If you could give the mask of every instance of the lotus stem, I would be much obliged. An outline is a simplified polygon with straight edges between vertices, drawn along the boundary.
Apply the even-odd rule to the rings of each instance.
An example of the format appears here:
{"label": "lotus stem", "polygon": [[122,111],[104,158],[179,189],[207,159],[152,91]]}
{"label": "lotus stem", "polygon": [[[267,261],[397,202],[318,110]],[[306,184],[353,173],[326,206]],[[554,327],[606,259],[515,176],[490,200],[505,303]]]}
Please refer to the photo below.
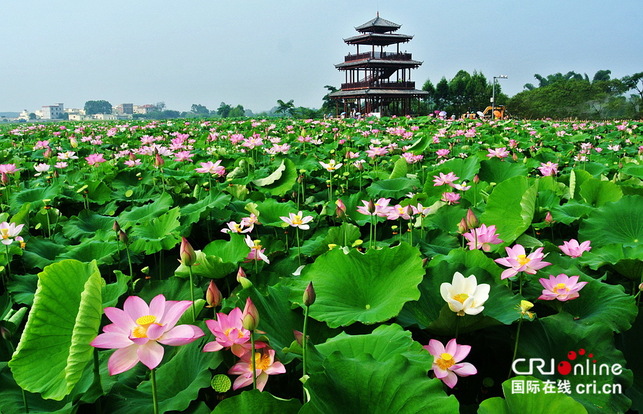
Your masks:
{"label": "lotus stem", "polygon": [[[306,306],[305,308],[303,329],[302,346],[302,374],[303,372],[302,378],[306,379],[307,371],[307,326],[309,310],[310,306]],[[308,402],[308,396],[305,389],[305,385],[303,385],[303,399],[304,403]]]}
{"label": "lotus stem", "polygon": [[159,414],[158,402],[157,387],[156,380],[155,369],[151,369],[151,379],[152,387],[153,409],[153,413],[155,414]]}
{"label": "lotus stem", "polygon": [[188,266],[189,274],[190,295],[192,304],[191,305],[192,321],[195,322],[196,320],[196,313],[194,297],[194,290],[193,275],[192,266]]}
{"label": "lotus stem", "polygon": [[[522,320],[523,322],[523,317],[521,314],[518,324],[515,341],[513,354],[511,362],[515,361],[517,354],[518,347],[520,334],[521,330]],[[508,378],[512,377],[512,372],[511,367],[509,373]]]}
{"label": "lotus stem", "polygon": [[255,353],[256,351],[255,347],[254,330],[250,332],[251,346],[251,359],[252,373],[253,385],[253,389],[257,390],[256,369],[256,357]]}
{"label": "lotus stem", "polygon": [[[94,348],[93,362],[94,364],[94,384],[97,385],[102,394],[103,392],[100,375],[100,367],[98,355],[98,349]],[[99,397],[96,402],[97,407],[96,408],[98,413],[102,413],[102,405]],[[23,398],[24,400],[24,395]]]}

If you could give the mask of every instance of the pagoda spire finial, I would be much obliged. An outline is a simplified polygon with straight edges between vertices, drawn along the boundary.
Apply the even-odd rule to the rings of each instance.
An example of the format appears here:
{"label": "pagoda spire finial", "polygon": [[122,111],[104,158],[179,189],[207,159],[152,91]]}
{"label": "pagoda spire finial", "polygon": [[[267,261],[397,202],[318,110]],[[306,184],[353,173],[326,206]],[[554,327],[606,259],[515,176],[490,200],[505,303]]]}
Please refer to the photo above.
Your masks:
{"label": "pagoda spire finial", "polygon": [[376,12],[376,17],[379,17],[379,11]]}

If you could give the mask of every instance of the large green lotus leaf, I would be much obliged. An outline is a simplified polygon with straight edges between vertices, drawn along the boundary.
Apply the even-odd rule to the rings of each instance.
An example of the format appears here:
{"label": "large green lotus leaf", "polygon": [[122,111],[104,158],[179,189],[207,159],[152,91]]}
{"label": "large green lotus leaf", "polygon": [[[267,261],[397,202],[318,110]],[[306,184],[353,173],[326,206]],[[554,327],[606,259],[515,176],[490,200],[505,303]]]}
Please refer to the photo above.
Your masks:
{"label": "large green lotus leaf", "polygon": [[591,240],[593,247],[600,247],[612,244],[621,244],[626,247],[635,247],[643,243],[643,196],[634,195],[632,196],[625,196],[615,202],[606,204],[597,209],[585,220],[581,224],[579,232],[579,238],[583,240]]}
{"label": "large green lotus leaf", "polygon": [[286,158],[281,161],[281,162],[277,169],[267,177],[260,179],[254,180],[253,183],[260,188],[265,189],[271,194],[274,195],[282,196],[292,188],[296,182],[298,175],[296,165],[290,160]]}
{"label": "large green lotus leaf", "polygon": [[[209,386],[211,379],[210,369],[214,369],[221,363],[223,356],[218,352],[201,352],[206,340],[202,339],[189,344],[179,347],[171,359],[158,367],[156,374],[159,410],[162,413],[173,411],[183,412],[198,396],[200,390]],[[103,405],[103,411],[115,414],[129,414],[133,412],[145,413],[151,411],[152,398],[151,381],[144,381],[135,389],[121,383],[116,383]]]}
{"label": "large green lotus leaf", "polygon": [[128,284],[131,277],[122,273],[121,271],[115,269],[114,273],[116,277],[116,282],[108,284],[105,283],[102,287],[102,297],[103,301],[102,308],[116,306],[117,303],[120,297],[127,292],[129,288]]}
{"label": "large green lotus leaf", "polygon": [[222,259],[223,262],[232,263],[236,264],[244,260],[247,256],[250,250],[245,241],[245,235],[229,233],[230,240],[214,240],[204,247],[203,252],[208,255],[212,256],[216,256]]}
{"label": "large green lotus leaf", "polygon": [[[18,347],[9,364],[17,383],[27,391],[41,393],[44,398],[60,400],[70,393],[74,386],[78,382],[87,363],[92,360],[93,348],[89,344],[96,334],[100,325],[102,312],[101,285],[101,276],[95,261],[87,264],[72,260],[64,260],[46,267],[39,275],[38,289],[35,294],[34,303]],[[43,370],[43,361],[46,361],[47,369]]]}
{"label": "large green lotus leaf", "polygon": [[258,215],[259,221],[262,225],[282,227],[285,222],[279,218],[283,216],[287,218],[289,213],[297,213],[298,211],[297,207],[294,202],[290,201],[290,200],[284,203],[279,202],[271,198],[257,204]]}
{"label": "large green lotus leaf", "polygon": [[374,199],[385,198],[402,198],[406,194],[410,192],[415,192],[421,186],[419,180],[403,177],[390,179],[379,180],[372,183],[366,190],[370,197]]}
{"label": "large green lotus leaf", "polygon": [[392,172],[391,173],[388,178],[391,179],[405,177],[408,172],[408,162],[403,157],[399,157],[394,163]]}
{"label": "large green lotus leaf", "polygon": [[554,207],[551,212],[554,220],[561,223],[568,225],[590,214],[595,208],[586,204],[581,203],[576,200],[570,200],[570,201],[561,206]]}
{"label": "large green lotus leaf", "polygon": [[619,200],[623,195],[621,188],[615,183],[608,181],[604,181],[594,178],[590,178],[583,183],[580,187],[580,191],[579,193],[585,202],[594,207],[599,207],[608,202],[614,202]]}
{"label": "large green lotus leaf", "polygon": [[372,333],[364,335],[351,335],[342,333],[333,338],[328,339],[325,343],[320,344],[316,346],[317,351],[324,356],[328,356],[337,351],[347,358],[354,358],[360,355],[368,353],[377,361],[384,362],[396,355],[403,355],[410,361],[418,364],[424,368],[427,372],[431,367],[433,360],[432,356],[423,348],[421,344],[413,340],[411,336],[411,332],[405,330],[400,326],[396,324],[390,325],[382,325],[375,329]]}
{"label": "large green lotus leaf", "polygon": [[168,211],[173,204],[172,197],[166,193],[162,193],[154,202],[140,206],[136,206],[127,211],[122,213],[117,220],[122,228],[128,228],[137,223],[145,223],[154,218],[158,217]]}
{"label": "large green lotus leaf", "polygon": [[104,204],[112,199],[112,190],[106,185],[104,181],[88,181],[87,184],[87,196],[90,201],[101,205]]}
{"label": "large green lotus leaf", "polygon": [[70,218],[65,224],[63,228],[63,233],[67,238],[76,240],[82,237],[83,240],[94,239],[107,241],[108,240],[115,240],[115,234],[112,228],[115,220],[114,217],[104,216],[95,213],[90,210],[83,210],[76,216]]}
{"label": "large green lotus leaf", "polygon": [[580,281],[586,281],[589,283],[580,290],[578,298],[563,303],[563,309],[574,316],[574,323],[588,325],[601,325],[615,332],[622,332],[630,329],[632,323],[636,317],[638,310],[634,296],[625,293],[622,285],[613,285],[594,279],[585,276],[581,276]]}
{"label": "large green lotus leaf", "polygon": [[624,166],[622,170],[621,171],[622,174],[626,174],[641,179],[643,179],[643,165],[638,165],[631,164]]}
{"label": "large green lotus leaf", "polygon": [[[0,388],[2,397],[0,399],[0,412],[5,413],[26,413],[23,402],[23,395],[20,388],[15,382],[8,367],[6,362],[0,362]],[[71,414],[77,411],[68,397],[62,401],[44,400],[40,395],[31,393],[25,393],[27,404],[29,409],[29,413],[44,413]]]}
{"label": "large green lotus leaf", "polygon": [[404,243],[396,247],[380,250],[369,249],[365,254],[353,249],[347,255],[340,249],[334,249],[318,257],[301,278],[305,283],[312,281],[316,290],[317,300],[310,310],[310,317],[325,322],[331,327],[346,326],[356,322],[371,324],[387,320],[397,315],[406,302],[419,299],[420,293],[417,286],[422,280],[424,273],[421,256],[416,248]]}
{"label": "large green lotus leaf", "polygon": [[9,281],[7,285],[7,289],[11,295],[12,298],[15,303],[25,304],[31,306],[33,302],[34,295],[37,289],[38,276],[29,274],[27,275],[20,275],[13,280]]}
{"label": "large green lotus leaf", "polygon": [[621,244],[612,244],[598,248],[592,248],[590,252],[585,252],[579,260],[582,264],[590,267],[591,269],[596,270],[605,265],[612,265],[617,272],[631,280],[639,281],[643,272],[643,243],[633,247],[625,247]]}
{"label": "large green lotus leaf", "polygon": [[480,163],[477,157],[469,157],[465,159],[456,158],[439,165],[439,167],[427,175],[426,185],[430,185],[433,186],[433,180],[428,178],[441,172],[445,173],[452,172],[461,180],[457,182],[467,181],[471,181],[480,169]]}
{"label": "large green lotus leaf", "polygon": [[[564,413],[567,414],[585,414],[588,412],[583,405],[564,393],[558,393],[556,388],[545,388],[545,383],[537,378],[529,376],[517,376],[503,382],[502,387],[505,398],[497,397],[484,400],[480,405],[477,414],[509,414],[513,413],[536,414]],[[517,389],[522,386],[524,391],[519,393]],[[530,388],[530,392],[525,392],[529,383]]]}
{"label": "large green lotus leaf", "polygon": [[459,413],[459,404],[455,396],[446,396],[441,380],[428,378],[426,367],[411,362],[402,355],[394,355],[385,361],[378,361],[369,354],[362,354],[355,357],[347,357],[336,351],[323,362],[324,371],[311,375],[306,384],[312,399],[302,407],[301,414],[322,413],[403,413],[407,414],[420,413]]}
{"label": "large green lotus leaf", "polygon": [[[196,262],[192,269],[193,275],[195,276],[213,279],[222,278],[237,270],[237,265],[234,263],[225,262],[220,258],[216,256],[206,255],[203,251],[195,250]],[[181,263],[175,271],[175,276],[183,278],[189,277],[189,268]]]}
{"label": "large green lotus leaf", "polygon": [[276,413],[283,414],[294,414],[298,413],[301,407],[301,402],[296,399],[285,400],[274,396],[268,392],[261,392],[258,390],[245,391],[238,395],[225,399],[216,406],[212,414],[237,414],[242,413],[265,414],[272,414]]}
{"label": "large green lotus leaf", "polygon": [[580,189],[583,183],[588,180],[592,179],[592,175],[588,172],[580,169],[576,169],[571,171],[569,178],[569,184],[570,198],[581,200],[582,198],[580,195]]}
{"label": "large green lotus leaf", "polygon": [[361,237],[361,233],[359,227],[349,223],[345,222],[337,227],[333,227],[329,228],[328,233],[323,242],[325,245],[332,244],[336,244],[342,246],[351,246],[353,242],[357,240]]}
{"label": "large green lotus leaf", "polygon": [[[288,347],[295,339],[293,331],[303,331],[303,312],[291,309],[289,298],[296,298],[301,304],[303,293],[303,289],[292,288],[281,283],[267,287],[265,293],[261,293],[254,286],[240,292],[238,306],[243,309],[245,298],[250,297],[257,308],[260,316],[259,329],[265,332],[270,340],[271,347],[276,350],[278,359],[284,363],[290,362],[295,356],[289,353],[284,353],[283,348]],[[325,324],[309,319],[308,324],[308,330],[311,342],[314,344],[323,342],[329,337],[336,334],[336,331],[329,329]],[[311,310],[317,305],[313,304]]]}
{"label": "large green lotus leaf", "polygon": [[414,154],[420,154],[424,153],[425,149],[432,143],[431,138],[428,133],[421,132],[415,136],[419,137],[406,151],[411,152]]}
{"label": "large green lotus leaf", "polygon": [[52,200],[56,198],[61,192],[60,186],[56,185],[52,185],[52,186],[28,189],[24,189],[11,195],[10,200],[11,211],[14,215],[21,209],[24,204],[30,203],[34,209],[39,209],[44,205],[43,200],[47,199]]}
{"label": "large green lotus leaf", "polygon": [[[224,212],[231,200],[231,196],[223,193],[210,192],[208,196],[192,204],[186,204],[181,207],[181,215],[180,219],[183,226],[198,222],[204,214],[204,213],[213,211]],[[223,220],[223,218],[217,215],[218,220]]]}
{"label": "large green lotus leaf", "polygon": [[133,229],[131,235],[137,238],[130,246],[131,250],[136,253],[144,252],[149,255],[164,250],[170,249],[180,242],[181,238],[178,233],[180,209],[176,207],[144,224],[136,224]]}
{"label": "large green lotus leaf", "polygon": [[116,241],[105,241],[91,240],[78,245],[69,247],[67,251],[59,255],[56,259],[73,259],[84,262],[89,262],[95,259],[99,265],[114,263],[114,258],[118,251],[118,245]]}
{"label": "large green lotus leaf", "polygon": [[[572,315],[566,312],[541,318],[535,323],[523,324],[519,343],[518,358],[540,358],[547,362],[546,370],[549,369],[549,362],[553,357],[555,368],[560,362],[568,361],[573,369],[568,375],[562,375],[555,369],[553,375],[544,375],[535,368],[532,375],[542,380],[568,380],[571,386],[571,397],[583,404],[589,413],[622,413],[627,411],[631,401],[621,393],[612,393],[602,392],[604,386],[621,386],[624,392],[633,382],[632,372],[625,368],[627,364],[621,352],[615,347],[613,332],[602,324],[587,325],[576,323]],[[617,364],[623,368],[620,374],[614,375],[610,372],[606,374],[604,370],[593,375],[591,367],[588,375],[586,365],[599,368],[603,363],[611,367]],[[579,384],[595,384],[600,393],[587,392],[583,394],[584,389],[577,388]],[[570,360],[568,354],[571,350],[577,353],[576,360]],[[572,371],[576,365],[582,365],[586,372]],[[526,364],[517,363],[520,372],[524,372],[527,368]],[[579,353],[580,349],[584,350],[584,356]],[[590,353],[593,359],[589,360]],[[593,360],[597,361],[595,366]]]}
{"label": "large green lotus leaf", "polygon": [[[418,301],[407,303],[398,317],[399,322],[406,326],[415,325],[441,335],[454,335],[457,327],[458,332],[464,333],[473,331],[501,323],[508,325],[517,320],[521,314],[516,309],[523,298],[512,293],[509,288],[499,277],[501,270],[495,263],[482,252],[478,250],[453,249],[448,256],[439,256],[432,260],[428,267],[427,276],[420,285],[421,296]],[[459,272],[465,276],[475,275],[478,284],[485,283],[491,286],[489,298],[484,305],[484,309],[481,314],[458,316],[450,310],[440,293],[440,287],[442,283],[451,283],[455,272]]]}
{"label": "large green lotus leaf", "polygon": [[37,268],[42,269],[53,262],[60,254],[64,253],[67,249],[66,243],[48,239],[36,237],[29,238],[29,245],[23,253],[23,260],[27,268]]}
{"label": "large green lotus leaf", "polygon": [[484,213],[480,216],[480,221],[488,225],[495,225],[499,236],[505,243],[510,244],[520,236],[531,224],[535,209],[536,198],[538,190],[538,181],[530,181],[527,177],[521,176],[517,176],[506,180],[498,184],[490,195],[487,202],[487,206]]}
{"label": "large green lotus leaf", "polygon": [[480,161],[479,179],[483,181],[490,182],[500,183],[515,177],[523,177],[527,175],[527,166],[521,163],[515,163],[495,158]]}

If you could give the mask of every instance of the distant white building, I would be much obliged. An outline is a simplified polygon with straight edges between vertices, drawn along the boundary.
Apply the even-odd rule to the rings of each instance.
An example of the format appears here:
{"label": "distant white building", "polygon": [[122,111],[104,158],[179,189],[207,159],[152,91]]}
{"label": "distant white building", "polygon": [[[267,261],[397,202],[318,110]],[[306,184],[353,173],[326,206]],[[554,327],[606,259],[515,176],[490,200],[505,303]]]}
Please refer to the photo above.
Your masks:
{"label": "distant white building", "polygon": [[146,104],[144,105],[133,105],[133,113],[140,114],[146,114],[154,111],[157,110],[156,106],[150,104]]}
{"label": "distant white building", "polygon": [[30,114],[28,110],[24,109],[20,114],[18,118],[19,120],[23,120],[28,121],[29,119],[29,114]]}
{"label": "distant white building", "polygon": [[42,115],[41,116],[42,119],[61,119],[64,112],[64,107],[63,103],[59,103],[56,105],[43,106],[41,110]]}
{"label": "distant white building", "polygon": [[116,120],[117,118],[118,117],[114,114],[93,114],[92,116],[91,114],[91,119],[98,120]]}

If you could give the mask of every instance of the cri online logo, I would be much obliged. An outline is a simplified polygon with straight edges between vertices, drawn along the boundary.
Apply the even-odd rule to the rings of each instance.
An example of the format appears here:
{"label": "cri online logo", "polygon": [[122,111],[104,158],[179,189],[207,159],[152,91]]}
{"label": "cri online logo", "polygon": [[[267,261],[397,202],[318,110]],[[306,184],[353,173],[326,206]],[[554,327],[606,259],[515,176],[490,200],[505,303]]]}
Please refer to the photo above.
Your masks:
{"label": "cri online logo", "polygon": [[[543,375],[554,375],[556,371],[561,375],[566,376],[570,374],[575,375],[587,375],[598,376],[621,375],[623,368],[620,364],[598,364],[593,353],[582,348],[575,351],[569,351],[567,354],[567,359],[557,363],[553,357],[549,361],[539,358],[519,358],[513,361],[512,366],[513,372],[518,375],[532,375],[536,370]],[[528,365],[524,368],[519,368],[519,364],[522,367],[525,362]]]}

